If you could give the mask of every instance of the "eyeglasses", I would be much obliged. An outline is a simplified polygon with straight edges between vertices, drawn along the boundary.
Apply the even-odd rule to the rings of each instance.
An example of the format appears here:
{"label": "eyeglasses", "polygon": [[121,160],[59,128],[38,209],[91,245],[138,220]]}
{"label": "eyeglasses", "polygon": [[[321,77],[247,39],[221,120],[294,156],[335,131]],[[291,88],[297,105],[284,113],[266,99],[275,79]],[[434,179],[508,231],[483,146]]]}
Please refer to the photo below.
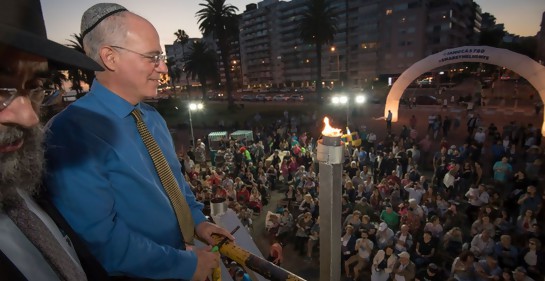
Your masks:
{"label": "eyeglasses", "polygon": [[120,46],[111,45],[110,47],[124,50],[132,53],[137,54],[144,58],[150,59],[153,62],[155,67],[157,67],[159,66],[161,61],[163,61],[163,63],[166,59],[166,55],[162,54],[162,51],[160,54],[154,55],[148,55],[137,52]]}
{"label": "eyeglasses", "polygon": [[31,101],[35,106],[41,103],[44,97],[45,90],[41,87],[30,90],[20,91],[14,88],[0,88],[0,111],[2,111],[6,108],[19,96],[24,96],[24,95],[28,96]]}

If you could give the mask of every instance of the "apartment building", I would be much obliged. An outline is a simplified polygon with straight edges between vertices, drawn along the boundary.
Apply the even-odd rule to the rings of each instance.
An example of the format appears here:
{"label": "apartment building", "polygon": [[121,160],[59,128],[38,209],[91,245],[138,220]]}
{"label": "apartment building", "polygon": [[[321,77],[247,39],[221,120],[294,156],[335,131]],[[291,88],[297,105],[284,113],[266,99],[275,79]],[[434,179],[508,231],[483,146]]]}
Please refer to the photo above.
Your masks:
{"label": "apartment building", "polygon": [[[364,87],[378,78],[398,75],[414,63],[430,55],[452,47],[477,44],[480,29],[481,13],[479,6],[471,0],[331,0],[330,4],[334,9],[337,19],[337,33],[333,42],[328,46],[323,46],[322,57],[322,75],[324,86],[337,86],[344,82],[351,87]],[[255,87],[271,86],[276,87],[313,87],[317,65],[314,46],[303,42],[300,36],[299,25],[306,7],[306,0],[281,1],[277,0],[268,0],[253,4],[249,4],[241,17],[240,47],[243,70],[250,86]]]}

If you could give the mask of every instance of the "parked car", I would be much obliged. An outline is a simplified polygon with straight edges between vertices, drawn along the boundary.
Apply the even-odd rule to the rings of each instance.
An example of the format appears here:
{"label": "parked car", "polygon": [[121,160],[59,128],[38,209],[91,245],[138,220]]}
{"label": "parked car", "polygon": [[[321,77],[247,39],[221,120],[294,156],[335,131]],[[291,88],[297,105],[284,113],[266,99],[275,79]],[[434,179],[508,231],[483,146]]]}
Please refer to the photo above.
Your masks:
{"label": "parked car", "polygon": [[419,105],[439,105],[439,102],[436,97],[428,95],[423,95],[419,96],[416,96],[416,104]]}
{"label": "parked car", "polygon": [[291,89],[289,88],[283,88],[278,91],[281,93],[290,93],[291,91]]}
{"label": "parked car", "polygon": [[272,99],[273,98],[264,94],[258,94],[257,96],[256,94],[255,100],[258,101],[271,101]]}
{"label": "parked car", "polygon": [[255,96],[251,95],[244,95],[241,97],[241,101],[253,101],[255,100]]}
{"label": "parked car", "polygon": [[[421,96],[416,96],[416,104],[419,105],[438,105],[440,104],[438,99],[436,97],[428,95],[419,95]],[[408,96],[400,99],[400,103],[406,105],[408,101]]]}
{"label": "parked car", "polygon": [[224,100],[225,98],[224,93],[220,92],[213,91],[209,91],[207,94],[207,98],[210,100]]}
{"label": "parked car", "polygon": [[282,95],[276,95],[271,99],[274,101],[286,101],[290,98],[289,97]]}
{"label": "parked car", "polygon": [[299,95],[296,94],[292,95],[289,97],[290,102],[291,101],[303,101],[304,99],[303,95]]}

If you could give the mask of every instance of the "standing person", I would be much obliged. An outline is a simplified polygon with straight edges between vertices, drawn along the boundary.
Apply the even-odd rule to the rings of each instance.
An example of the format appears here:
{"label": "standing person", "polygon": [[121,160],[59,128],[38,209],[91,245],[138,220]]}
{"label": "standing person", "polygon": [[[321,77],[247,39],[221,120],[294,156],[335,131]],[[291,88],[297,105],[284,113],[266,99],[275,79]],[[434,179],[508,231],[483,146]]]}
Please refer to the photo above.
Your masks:
{"label": "standing person", "polygon": [[392,113],[389,109],[388,111],[388,115],[387,113],[386,121],[387,129],[388,133],[391,133],[392,117]]}
{"label": "standing person", "polygon": [[417,120],[415,116],[416,115],[412,115],[410,119],[410,123],[409,121],[411,129],[415,129],[416,128]]}
{"label": "standing person", "polygon": [[478,115],[477,116],[473,116],[470,118],[469,119],[466,124],[467,125],[467,129],[469,136],[472,136],[474,132],[475,128],[477,128],[479,124]]}
{"label": "standing person", "polygon": [[46,181],[50,198],[68,222],[82,238],[92,253],[101,263],[111,276],[128,276],[135,278],[204,280],[219,263],[219,254],[211,252],[210,246],[204,248],[186,247],[186,243],[192,243],[194,234],[210,244],[215,244],[211,234],[218,234],[233,239],[229,232],[207,221],[202,211],[203,205],[197,202],[189,186],[180,172],[180,168],[169,131],[164,120],[154,108],[142,102],[146,98],[156,97],[160,76],[167,71],[157,32],[150,22],[117,4],[101,3],[91,7],[83,14],[81,32],[86,53],[104,68],[104,72],[97,72],[89,94],[75,102],[51,120],[46,145],[46,158],[49,164]]}
{"label": "standing person", "polygon": [[318,215],[314,224],[311,228],[310,230],[309,239],[307,242],[307,255],[305,259],[308,261],[312,261],[313,251],[314,247],[318,244],[319,240],[320,226],[320,219]]}
{"label": "standing person", "polygon": [[508,163],[508,161],[507,157],[502,157],[501,161],[497,161],[493,166],[494,175],[494,179],[497,183],[501,183],[503,184],[507,182],[512,172],[512,168],[511,164]]}
{"label": "standing person", "polygon": [[450,131],[451,127],[452,121],[448,115],[447,115],[443,121],[442,127],[443,133],[443,137],[448,137],[448,132]]}
{"label": "standing person", "polygon": [[48,68],[48,60],[87,70],[101,70],[100,66],[80,53],[47,39],[40,0],[7,0],[0,3],[0,181],[0,280],[56,281],[61,280],[82,281],[107,277],[105,272],[98,266],[86,276],[85,260],[79,260],[76,252],[80,254],[80,241],[74,238],[70,244],[64,233],[74,234],[72,230],[65,227],[66,223],[58,213],[53,213],[49,205],[39,206],[35,198],[40,191],[39,187],[44,165],[42,142],[43,130],[39,123],[40,105],[43,101],[44,93],[40,77]]}
{"label": "standing person", "polygon": [[203,143],[201,139],[197,139],[196,144],[194,150],[195,158],[195,162],[200,165],[199,166],[200,171],[207,168],[206,157],[206,147],[204,143]]}
{"label": "standing person", "polygon": [[271,241],[271,245],[269,251],[269,255],[268,260],[275,264],[275,265],[279,266],[282,264],[283,260],[283,250],[282,246],[277,239],[277,237],[273,236]]}
{"label": "standing person", "polygon": [[428,117],[428,124],[427,133],[433,132],[433,129],[435,121],[437,117],[438,116],[434,114],[430,114]]}

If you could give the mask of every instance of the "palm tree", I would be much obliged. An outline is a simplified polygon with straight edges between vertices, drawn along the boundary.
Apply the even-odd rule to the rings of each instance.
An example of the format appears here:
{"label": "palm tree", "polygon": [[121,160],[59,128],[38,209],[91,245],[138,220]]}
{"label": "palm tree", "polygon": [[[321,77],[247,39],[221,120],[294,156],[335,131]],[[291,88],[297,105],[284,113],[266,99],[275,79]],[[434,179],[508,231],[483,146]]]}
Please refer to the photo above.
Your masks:
{"label": "palm tree", "polygon": [[316,45],[315,46],[317,66],[316,73],[316,92],[318,95],[318,101],[321,101],[322,89],[322,79],[321,75],[322,69],[321,61],[322,57],[322,45],[329,44],[332,42],[337,31],[337,21],[334,13],[334,9],[329,6],[326,0],[308,0],[307,5],[300,24],[301,33],[301,37],[304,42]]}
{"label": "palm tree", "polygon": [[172,59],[168,59],[166,63],[168,71],[168,74],[170,78],[171,85],[174,89],[175,85],[175,82],[179,82],[180,76],[181,76],[181,72],[180,68],[178,68],[176,64],[177,60],[176,61],[173,57]]}
{"label": "palm tree", "polygon": [[235,13],[238,11],[238,8],[232,5],[225,3],[225,0],[206,0],[205,3],[198,4],[204,8],[198,11],[196,15],[198,19],[199,27],[204,36],[212,34],[217,39],[221,55],[226,83],[226,89],[229,106],[229,108],[234,108],[234,102],[232,94],[232,80],[230,70],[230,49],[229,47],[230,39],[238,34],[238,21]]}
{"label": "palm tree", "polygon": [[69,80],[65,73],[65,72],[59,70],[51,69],[47,75],[49,76],[45,83],[44,84],[44,88],[53,88],[57,90],[62,90],[63,88],[63,83]]}
{"label": "palm tree", "polygon": [[206,44],[203,42],[195,41],[190,48],[191,53],[184,57],[184,68],[186,73],[186,77],[191,77],[194,81],[197,76],[201,85],[202,95],[203,101],[206,97],[206,90],[207,80],[210,78],[215,78],[218,76],[217,61],[215,52],[207,48]]}
{"label": "palm tree", "polygon": [[[182,47],[182,57],[185,57],[185,52],[184,54],[185,46],[189,41],[189,36],[185,31],[185,30],[178,29],[174,34],[176,37],[176,41],[175,39],[174,43],[179,43]],[[189,90],[189,79],[187,75],[186,76],[186,85],[188,92]]]}
{"label": "palm tree", "polygon": [[[69,69],[69,76],[71,80],[72,80],[73,84],[77,84],[76,88],[82,88],[79,87],[81,80],[89,85],[91,85],[95,77],[94,71],[74,69]],[[70,36],[74,38],[67,40],[71,43],[66,45],[66,46],[70,47],[75,50],[84,54],[85,52],[83,46],[83,39],[80,34],[75,33]],[[77,79],[73,81],[72,79]]]}

